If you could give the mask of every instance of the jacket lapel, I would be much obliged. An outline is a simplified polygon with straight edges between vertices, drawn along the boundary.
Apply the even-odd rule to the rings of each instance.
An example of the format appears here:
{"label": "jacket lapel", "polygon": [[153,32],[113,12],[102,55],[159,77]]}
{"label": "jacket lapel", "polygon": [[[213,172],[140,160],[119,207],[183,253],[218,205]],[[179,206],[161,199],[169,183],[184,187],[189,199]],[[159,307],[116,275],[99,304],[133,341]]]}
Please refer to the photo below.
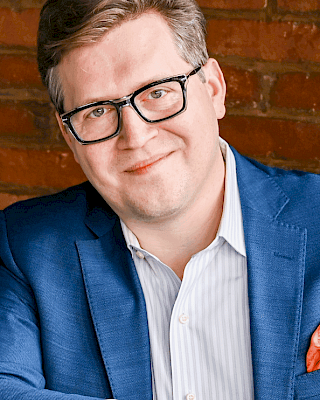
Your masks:
{"label": "jacket lapel", "polygon": [[91,313],[101,351],[114,397],[115,399],[150,400],[152,396],[149,340],[146,309],[142,289],[130,253],[127,248],[123,236],[119,220],[111,213],[99,208],[95,208],[94,212],[89,213],[87,224],[96,234],[102,236],[94,240],[76,241]]}
{"label": "jacket lapel", "polygon": [[289,200],[274,180],[268,175],[240,156],[235,151],[239,188],[243,215],[248,267],[248,284],[251,330],[252,354],[255,396],[255,400],[264,399],[273,400],[293,398],[294,382],[294,370],[298,348],[303,290],[306,240],[306,231],[283,221],[282,217],[283,211]]}

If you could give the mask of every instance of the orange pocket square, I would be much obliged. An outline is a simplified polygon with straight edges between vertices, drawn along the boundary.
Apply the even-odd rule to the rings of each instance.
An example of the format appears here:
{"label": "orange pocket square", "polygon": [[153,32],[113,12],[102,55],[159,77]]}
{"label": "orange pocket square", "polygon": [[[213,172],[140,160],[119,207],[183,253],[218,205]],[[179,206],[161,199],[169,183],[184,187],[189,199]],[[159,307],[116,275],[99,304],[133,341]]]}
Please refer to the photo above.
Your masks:
{"label": "orange pocket square", "polygon": [[306,360],[307,372],[312,372],[320,369],[320,324],[313,334],[311,338],[309,350],[308,349]]}

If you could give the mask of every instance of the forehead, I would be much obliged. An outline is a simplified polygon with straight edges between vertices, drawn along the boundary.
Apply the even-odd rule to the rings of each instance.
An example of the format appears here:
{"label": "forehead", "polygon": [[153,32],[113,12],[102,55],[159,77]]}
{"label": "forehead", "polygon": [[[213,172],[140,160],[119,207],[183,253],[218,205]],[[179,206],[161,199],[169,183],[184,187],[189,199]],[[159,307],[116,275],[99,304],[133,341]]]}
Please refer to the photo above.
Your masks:
{"label": "forehead", "polygon": [[153,13],[147,13],[135,19],[127,21],[114,28],[103,37],[99,42],[92,45],[88,45],[72,50],[64,56],[58,67],[59,74],[62,81],[65,97],[65,108],[72,108],[87,103],[91,100],[119,98],[126,95],[140,87],[155,80],[186,72],[190,69],[190,65],[181,58],[173,39],[172,33],[166,22],[160,15]]}

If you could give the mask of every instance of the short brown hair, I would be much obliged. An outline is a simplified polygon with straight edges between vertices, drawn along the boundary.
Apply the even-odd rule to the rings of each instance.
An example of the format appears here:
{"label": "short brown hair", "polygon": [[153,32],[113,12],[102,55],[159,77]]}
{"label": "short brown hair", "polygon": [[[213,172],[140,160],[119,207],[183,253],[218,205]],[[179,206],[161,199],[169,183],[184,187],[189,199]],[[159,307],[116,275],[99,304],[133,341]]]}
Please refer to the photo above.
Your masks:
{"label": "short brown hair", "polygon": [[208,56],[205,40],[205,19],[197,3],[193,0],[47,0],[41,12],[38,36],[38,65],[43,83],[47,86],[52,102],[60,114],[64,112],[63,103],[63,90],[56,67],[65,53],[75,48],[97,42],[109,30],[127,20],[137,18],[143,13],[153,11],[159,13],[166,21],[173,35],[173,39],[182,58],[195,67],[206,63]]}

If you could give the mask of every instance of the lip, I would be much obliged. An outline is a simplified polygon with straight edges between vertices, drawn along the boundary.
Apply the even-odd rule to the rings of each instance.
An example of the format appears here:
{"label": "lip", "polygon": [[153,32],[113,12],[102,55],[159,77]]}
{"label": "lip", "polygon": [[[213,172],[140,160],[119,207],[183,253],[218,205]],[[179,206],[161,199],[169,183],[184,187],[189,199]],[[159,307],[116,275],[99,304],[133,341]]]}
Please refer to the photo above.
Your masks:
{"label": "lip", "polygon": [[168,157],[168,156],[173,153],[169,152],[171,153],[167,153],[160,155],[155,156],[143,161],[138,162],[132,165],[124,171],[131,174],[133,174],[140,175],[146,173],[153,167]]}

